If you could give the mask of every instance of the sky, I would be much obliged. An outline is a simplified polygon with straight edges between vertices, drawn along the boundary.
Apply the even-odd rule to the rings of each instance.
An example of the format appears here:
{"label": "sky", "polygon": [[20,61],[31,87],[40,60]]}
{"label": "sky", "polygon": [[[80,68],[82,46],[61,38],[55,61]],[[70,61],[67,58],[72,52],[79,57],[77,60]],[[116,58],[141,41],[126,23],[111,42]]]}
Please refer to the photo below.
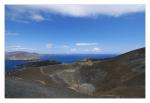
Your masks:
{"label": "sky", "polygon": [[6,5],[5,8],[5,51],[9,52],[12,51],[22,51],[35,52],[43,54],[118,54],[127,52],[138,48],[145,47],[145,9],[144,5],[139,5],[141,4],[135,5],[80,5],[78,4],[62,5],[56,4],[58,5]]}

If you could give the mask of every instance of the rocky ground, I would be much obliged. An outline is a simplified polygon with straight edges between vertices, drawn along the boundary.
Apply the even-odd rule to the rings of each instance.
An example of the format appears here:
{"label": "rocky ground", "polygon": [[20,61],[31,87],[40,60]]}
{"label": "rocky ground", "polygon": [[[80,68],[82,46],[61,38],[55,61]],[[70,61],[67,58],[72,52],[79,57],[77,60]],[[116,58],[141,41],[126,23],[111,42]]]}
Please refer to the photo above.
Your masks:
{"label": "rocky ground", "polygon": [[8,98],[144,98],[145,96],[145,48],[140,48],[142,49],[135,50],[113,58],[105,59],[101,59],[97,60],[93,59],[86,59],[70,64],[61,64],[44,66],[34,67],[23,67],[21,71],[17,71],[6,74],[5,92],[5,96]]}

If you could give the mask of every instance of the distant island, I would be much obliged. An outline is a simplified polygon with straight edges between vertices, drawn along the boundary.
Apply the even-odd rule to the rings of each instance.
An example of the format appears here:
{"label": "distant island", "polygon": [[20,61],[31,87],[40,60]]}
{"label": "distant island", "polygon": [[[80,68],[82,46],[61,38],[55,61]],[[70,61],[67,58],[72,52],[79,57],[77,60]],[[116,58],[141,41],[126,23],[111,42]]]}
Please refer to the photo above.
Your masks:
{"label": "distant island", "polygon": [[7,52],[5,56],[5,59],[8,60],[38,60],[40,57],[41,56],[37,53],[32,53],[21,51],[17,51],[15,52]]}
{"label": "distant island", "polygon": [[[5,74],[6,77],[5,82],[5,94],[6,98],[44,98],[42,97],[49,98],[82,98],[86,98],[92,97],[97,98],[141,98],[145,97],[145,48],[141,48],[115,57],[103,59],[87,58],[78,61],[70,64],[61,64],[56,61],[41,61],[25,63],[21,70],[8,73]],[[13,58],[14,60],[19,58]],[[32,58],[35,56],[31,57]]]}

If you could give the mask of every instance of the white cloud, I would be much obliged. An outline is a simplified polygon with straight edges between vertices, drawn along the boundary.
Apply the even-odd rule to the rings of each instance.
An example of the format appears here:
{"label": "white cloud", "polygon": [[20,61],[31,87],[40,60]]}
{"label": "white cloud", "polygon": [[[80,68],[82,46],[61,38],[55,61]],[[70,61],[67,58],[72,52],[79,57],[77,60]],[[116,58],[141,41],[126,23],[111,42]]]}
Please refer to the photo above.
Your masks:
{"label": "white cloud", "polygon": [[34,15],[32,15],[31,19],[38,22],[44,21],[45,19],[42,15],[36,14]]}
{"label": "white cloud", "polygon": [[67,16],[80,17],[91,17],[101,15],[113,16],[115,17],[120,16],[124,14],[139,12],[145,11],[144,10],[144,5],[53,5],[49,6],[38,6],[40,7],[36,9],[40,9],[45,10],[52,12],[63,15]]}
{"label": "white cloud", "polygon": [[6,32],[5,34],[9,36],[16,36],[21,35],[19,33],[11,32]]}
{"label": "white cloud", "polygon": [[39,11],[41,10],[34,10],[29,7],[29,9],[27,6],[23,6],[22,4],[22,6],[15,5],[11,6],[8,6],[8,11],[9,11],[8,13],[6,9],[6,16],[9,20],[22,23],[29,23],[31,21],[39,22],[47,20],[42,14],[43,13]]}
{"label": "white cloud", "polygon": [[99,44],[96,43],[77,43],[74,45],[79,46],[94,46]]}
{"label": "white cloud", "polygon": [[94,47],[92,51],[96,53],[99,53],[103,51],[99,48],[97,47],[95,47],[95,49]]}
{"label": "white cloud", "polygon": [[[69,4],[57,4],[55,5],[23,5],[19,6],[15,5],[11,6],[7,6],[8,11],[6,11],[6,16],[12,20],[22,21],[31,20],[38,21],[48,20],[44,18],[49,18],[46,15],[42,16],[43,13],[51,14],[50,13],[61,15],[63,16],[78,17],[96,17],[100,15],[104,15],[108,16],[117,17],[121,16],[125,14],[141,12],[144,12],[145,10],[145,9],[144,5],[140,4],[120,5],[122,4],[114,5],[87,5]],[[27,20],[24,20],[25,19]]]}
{"label": "white cloud", "polygon": [[53,44],[49,43],[50,44],[46,44],[46,48],[51,49],[53,46]]}

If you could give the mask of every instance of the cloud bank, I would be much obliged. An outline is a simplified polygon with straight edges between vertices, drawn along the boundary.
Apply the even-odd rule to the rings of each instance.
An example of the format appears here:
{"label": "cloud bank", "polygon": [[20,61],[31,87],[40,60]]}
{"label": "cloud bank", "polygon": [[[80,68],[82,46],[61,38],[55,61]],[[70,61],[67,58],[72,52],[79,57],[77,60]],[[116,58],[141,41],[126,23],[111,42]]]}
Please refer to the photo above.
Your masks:
{"label": "cloud bank", "polygon": [[[55,13],[67,16],[80,17],[88,17],[102,15],[113,16],[118,17],[116,16],[120,16],[124,14],[131,13],[140,12],[144,11],[144,5],[50,5],[46,6],[43,6],[33,7],[34,9],[39,10],[45,10]],[[31,7],[32,9],[32,6],[28,6]]]}
{"label": "cloud bank", "polygon": [[8,18],[8,15],[11,20],[19,19],[23,21],[23,19],[32,20],[37,22],[47,20],[47,18],[50,16],[46,16],[42,13],[50,14],[54,14],[57,15],[73,17],[83,17],[83,18],[87,17],[91,18],[100,16],[101,15],[116,17],[119,17],[123,15],[132,13],[143,12],[145,11],[145,9],[144,5],[139,4],[133,5],[88,5],[70,4],[65,4],[67,5],[61,4],[58,4],[54,5],[12,5],[7,5],[6,7],[7,9],[6,14]]}

